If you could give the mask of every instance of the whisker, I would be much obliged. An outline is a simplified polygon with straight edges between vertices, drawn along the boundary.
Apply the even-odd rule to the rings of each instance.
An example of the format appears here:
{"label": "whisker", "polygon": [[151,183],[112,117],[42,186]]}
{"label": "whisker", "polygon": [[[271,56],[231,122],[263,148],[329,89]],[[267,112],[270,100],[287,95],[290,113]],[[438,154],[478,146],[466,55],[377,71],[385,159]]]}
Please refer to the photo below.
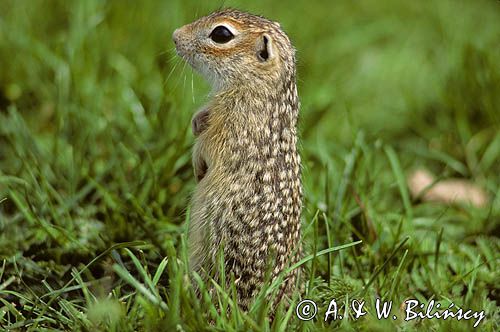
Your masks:
{"label": "whisker", "polygon": [[166,54],[173,53],[170,56],[170,58],[174,58],[172,57],[176,56],[175,47],[172,47],[174,48],[164,50],[155,55],[158,56],[162,56]]}
{"label": "whisker", "polygon": [[163,83],[163,86],[165,86],[168,82],[172,74],[175,70],[179,64],[180,62],[181,61],[177,61],[173,66]]}
{"label": "whisker", "polygon": [[186,88],[185,89],[186,81],[186,76],[183,72],[183,92],[184,92]]}
{"label": "whisker", "polygon": [[171,54],[168,61],[170,61],[168,62],[175,60],[173,59],[178,59],[180,57],[176,51],[176,49],[174,48],[170,51],[171,53]]}
{"label": "whisker", "polygon": [[191,70],[191,82],[192,94],[192,98],[193,104],[197,103],[195,101],[194,86],[193,70]]}
{"label": "whisker", "polygon": [[182,61],[184,62],[183,65],[181,72],[181,73],[177,78],[176,82],[173,88],[173,89],[177,88],[178,84],[179,85],[181,77],[183,77],[184,75],[184,82],[185,80],[185,75],[184,74],[187,63],[186,61]]}

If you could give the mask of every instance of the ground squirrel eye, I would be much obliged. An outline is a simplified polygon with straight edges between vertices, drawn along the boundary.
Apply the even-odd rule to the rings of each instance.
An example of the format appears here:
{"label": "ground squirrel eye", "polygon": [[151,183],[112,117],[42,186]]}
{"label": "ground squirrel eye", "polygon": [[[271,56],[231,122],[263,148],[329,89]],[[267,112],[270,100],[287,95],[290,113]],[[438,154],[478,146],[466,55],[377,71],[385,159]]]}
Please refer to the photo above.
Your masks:
{"label": "ground squirrel eye", "polygon": [[214,28],[214,29],[210,34],[210,38],[215,42],[221,44],[229,42],[230,40],[234,38],[234,36],[231,32],[230,30],[223,26],[218,26]]}

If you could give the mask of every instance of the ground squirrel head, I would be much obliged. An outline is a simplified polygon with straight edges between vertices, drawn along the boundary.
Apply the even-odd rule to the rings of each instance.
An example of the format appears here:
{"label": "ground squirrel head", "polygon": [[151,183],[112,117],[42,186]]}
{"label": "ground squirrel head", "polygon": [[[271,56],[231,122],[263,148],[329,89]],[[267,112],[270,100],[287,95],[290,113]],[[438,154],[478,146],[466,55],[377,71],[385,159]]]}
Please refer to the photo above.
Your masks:
{"label": "ground squirrel head", "polygon": [[211,83],[216,91],[228,87],[240,86],[252,88],[264,85],[274,86],[295,76],[295,52],[288,38],[278,23],[269,20],[262,17],[232,9],[225,9],[199,19],[176,30],[173,34],[173,38],[178,54],[182,57]]}

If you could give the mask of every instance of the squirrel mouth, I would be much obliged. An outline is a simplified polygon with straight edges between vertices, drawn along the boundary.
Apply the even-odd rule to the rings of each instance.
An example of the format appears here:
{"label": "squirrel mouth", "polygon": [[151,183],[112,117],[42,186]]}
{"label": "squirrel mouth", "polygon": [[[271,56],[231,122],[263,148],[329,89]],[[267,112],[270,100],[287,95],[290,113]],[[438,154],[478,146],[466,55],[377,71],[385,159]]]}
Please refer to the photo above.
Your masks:
{"label": "squirrel mouth", "polygon": [[198,65],[196,60],[196,56],[193,56],[193,54],[187,53],[178,45],[176,45],[176,52],[178,56],[179,56],[186,62],[195,70],[199,72],[200,72],[199,65]]}
{"label": "squirrel mouth", "polygon": [[177,55],[189,64],[194,68],[196,69],[196,66],[191,56],[187,53],[183,47],[182,43],[178,41],[174,38],[175,46],[175,48]]}
{"label": "squirrel mouth", "polygon": [[180,52],[178,48],[177,50],[177,54],[194,69],[198,71],[199,71],[194,58],[188,54],[186,54],[181,51]]}
{"label": "squirrel mouth", "polygon": [[183,60],[187,62],[190,66],[196,69],[195,66],[193,59],[189,55],[184,52],[183,51],[181,47],[178,47],[180,46],[176,44],[176,52],[179,57]]}

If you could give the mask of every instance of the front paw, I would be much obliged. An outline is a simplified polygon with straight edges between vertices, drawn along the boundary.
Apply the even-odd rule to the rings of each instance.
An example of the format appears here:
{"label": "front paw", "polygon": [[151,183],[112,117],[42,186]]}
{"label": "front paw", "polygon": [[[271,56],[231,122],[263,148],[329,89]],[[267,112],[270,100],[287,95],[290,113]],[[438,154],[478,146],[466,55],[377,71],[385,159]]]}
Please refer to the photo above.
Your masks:
{"label": "front paw", "polygon": [[208,167],[205,161],[200,159],[198,165],[196,165],[195,170],[195,175],[197,182],[200,182],[205,176],[208,170]]}
{"label": "front paw", "polygon": [[192,130],[194,135],[197,136],[201,134],[208,126],[209,111],[206,109],[204,109],[195,114],[192,120]]}

